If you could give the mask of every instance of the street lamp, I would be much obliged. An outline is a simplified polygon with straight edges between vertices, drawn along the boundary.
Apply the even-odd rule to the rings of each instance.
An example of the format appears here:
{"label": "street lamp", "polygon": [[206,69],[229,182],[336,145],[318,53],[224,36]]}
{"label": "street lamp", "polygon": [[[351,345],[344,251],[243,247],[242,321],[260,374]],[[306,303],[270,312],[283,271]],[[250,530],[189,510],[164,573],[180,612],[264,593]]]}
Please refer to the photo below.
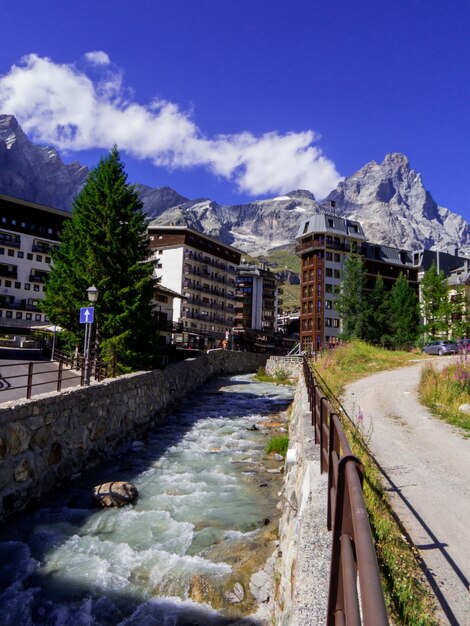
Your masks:
{"label": "street lamp", "polygon": [[[90,385],[89,357],[90,348],[91,328],[93,321],[94,316],[92,314],[90,322],[86,322],[85,327],[84,354],[84,385]],[[99,291],[95,285],[93,285],[86,290],[86,291],[89,302],[93,304],[98,300]]]}

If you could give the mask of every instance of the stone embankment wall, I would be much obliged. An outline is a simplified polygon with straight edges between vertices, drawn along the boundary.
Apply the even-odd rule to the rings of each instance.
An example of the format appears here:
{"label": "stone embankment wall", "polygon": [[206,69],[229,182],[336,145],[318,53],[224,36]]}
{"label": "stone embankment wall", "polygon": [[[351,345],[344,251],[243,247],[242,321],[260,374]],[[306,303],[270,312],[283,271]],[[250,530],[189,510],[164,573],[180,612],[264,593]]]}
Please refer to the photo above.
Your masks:
{"label": "stone embankment wall", "polygon": [[33,399],[6,403],[0,407],[0,519],[13,512],[21,510],[29,503],[41,497],[65,480],[105,459],[119,444],[141,435],[165,420],[165,416],[187,396],[214,376],[253,372],[266,364],[266,355],[243,352],[217,350],[207,354],[175,364],[164,370],[130,374],[89,386],[41,395]]}
{"label": "stone embankment wall", "polygon": [[301,356],[271,356],[266,363],[265,370],[268,375],[273,376],[280,372],[287,372],[290,377],[296,378],[301,374],[303,361]]}
{"label": "stone embankment wall", "polygon": [[326,528],[327,500],[327,476],[320,474],[320,455],[319,446],[315,445],[308,398],[303,376],[300,375],[294,399],[289,427],[289,448],[286,458],[285,482],[281,495],[283,510],[280,521],[278,557],[275,566],[275,582],[274,615],[276,626],[309,626],[326,623],[327,599],[331,551],[331,535]]}

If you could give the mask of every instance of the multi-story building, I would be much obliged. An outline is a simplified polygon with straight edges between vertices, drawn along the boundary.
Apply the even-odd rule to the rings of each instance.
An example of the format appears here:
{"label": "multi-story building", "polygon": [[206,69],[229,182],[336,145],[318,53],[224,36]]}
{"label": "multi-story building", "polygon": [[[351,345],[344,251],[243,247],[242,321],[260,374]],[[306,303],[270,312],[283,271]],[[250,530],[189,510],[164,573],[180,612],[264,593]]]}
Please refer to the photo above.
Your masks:
{"label": "multi-story building", "polygon": [[297,237],[296,252],[301,258],[301,302],[300,341],[302,349],[318,350],[329,343],[337,342],[340,332],[340,320],[334,306],[337,290],[341,282],[345,257],[350,252],[358,252],[366,239],[360,222],[340,218],[334,215],[324,214],[316,214],[302,222]]}
{"label": "multi-story building", "polygon": [[46,315],[40,311],[39,302],[44,296],[45,280],[50,269],[51,258],[50,254],[53,247],[58,245],[64,222],[72,216],[69,212],[6,196],[0,194],[0,326],[6,328],[19,329],[48,323]]}
{"label": "multi-story building", "polygon": [[242,263],[237,269],[236,288],[235,319],[234,334],[237,342],[242,342],[246,344],[253,344],[258,347],[274,347],[273,341],[277,330],[277,319],[280,309],[281,281],[263,264],[259,266],[247,263]]}
{"label": "multi-story building", "polygon": [[194,348],[206,348],[219,347],[222,341],[232,333],[235,319],[235,289],[236,267],[240,264],[241,255],[240,251],[211,237],[185,226],[162,226],[151,222],[148,227],[151,248],[156,264],[156,273],[161,279],[161,284],[183,295],[181,300],[174,303],[173,322],[182,321],[183,331],[175,335],[175,341],[183,345]]}

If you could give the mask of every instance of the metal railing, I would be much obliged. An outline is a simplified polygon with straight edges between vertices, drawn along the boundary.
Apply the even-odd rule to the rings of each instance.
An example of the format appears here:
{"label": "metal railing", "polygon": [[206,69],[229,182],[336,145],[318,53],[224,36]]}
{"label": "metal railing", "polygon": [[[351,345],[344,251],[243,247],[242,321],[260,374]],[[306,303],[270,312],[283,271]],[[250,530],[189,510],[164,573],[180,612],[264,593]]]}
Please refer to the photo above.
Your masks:
{"label": "metal railing", "polygon": [[330,570],[330,582],[328,599],[327,626],[337,626],[342,624],[372,626],[385,626],[389,624],[372,535],[362,491],[363,468],[359,459],[353,455],[340,419],[317,382],[308,360],[303,357],[303,369],[309,400],[316,444],[320,444],[320,470],[328,473],[328,503],[327,526],[332,532],[332,552]]}

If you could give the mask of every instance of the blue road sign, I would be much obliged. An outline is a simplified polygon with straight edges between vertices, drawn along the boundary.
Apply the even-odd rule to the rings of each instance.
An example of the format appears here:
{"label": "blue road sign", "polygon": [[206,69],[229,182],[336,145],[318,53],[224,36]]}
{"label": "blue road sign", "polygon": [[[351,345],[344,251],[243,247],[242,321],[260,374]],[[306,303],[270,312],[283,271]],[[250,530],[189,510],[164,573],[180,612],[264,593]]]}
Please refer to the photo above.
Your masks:
{"label": "blue road sign", "polygon": [[82,307],[84,308],[80,308],[80,323],[85,324],[89,323],[93,323],[94,319],[94,307]]}

